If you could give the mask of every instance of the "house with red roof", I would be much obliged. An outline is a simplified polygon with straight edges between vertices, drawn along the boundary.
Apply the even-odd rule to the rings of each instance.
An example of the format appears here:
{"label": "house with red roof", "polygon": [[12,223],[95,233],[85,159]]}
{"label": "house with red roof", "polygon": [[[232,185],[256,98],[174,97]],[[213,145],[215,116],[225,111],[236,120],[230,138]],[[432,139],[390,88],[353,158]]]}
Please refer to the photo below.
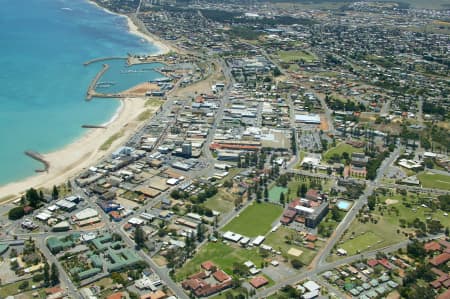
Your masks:
{"label": "house with red roof", "polygon": [[437,296],[437,299],[450,299],[450,290],[446,290],[445,292]]}
{"label": "house with red roof", "polygon": [[225,273],[225,272],[221,270],[218,270],[213,273],[213,277],[218,281],[222,283],[223,282],[229,280],[231,280],[231,277]]}
{"label": "house with red roof", "polygon": [[110,295],[107,297],[105,298],[110,299],[121,299],[126,298],[126,297],[123,292],[118,292],[114,293]]}
{"label": "house with red roof", "polygon": [[430,282],[430,285],[435,289],[439,289],[441,287],[441,283],[437,280],[433,280],[435,281]]}
{"label": "house with red roof", "polygon": [[261,276],[254,277],[256,278],[251,279],[249,283],[255,288],[257,289],[269,283],[269,282],[265,277]]}
{"label": "house with red roof", "polygon": [[443,264],[450,260],[450,253],[443,253],[436,256],[430,260],[430,264],[432,264],[434,266],[438,266]]}
{"label": "house with red roof", "polygon": [[316,239],[318,239],[316,235],[310,234],[308,234],[305,239],[307,240],[305,241],[314,242],[318,240]]}
{"label": "house with red roof", "polygon": [[443,246],[447,248],[450,248],[450,242],[449,242],[445,240],[441,239],[437,242]]}
{"label": "house with red roof", "polygon": [[203,263],[202,262],[201,266],[204,270],[209,271],[210,271],[216,268],[215,264],[214,263],[210,261],[207,261]]}
{"label": "house with red roof", "polygon": [[[184,280],[181,284],[184,289],[192,291],[197,297],[205,297],[210,296],[228,288],[232,286],[232,278],[227,274],[223,271],[217,268],[210,260],[201,264],[201,267],[205,270],[198,273],[190,276],[188,279]],[[212,279],[211,276],[211,272],[214,271],[212,274]]]}
{"label": "house with red roof", "polygon": [[432,242],[429,242],[424,245],[424,249],[428,252],[432,252],[436,251],[441,250],[441,246],[438,242],[434,241],[430,241]]}
{"label": "house with red roof", "polygon": [[371,259],[367,261],[367,265],[372,268],[376,266],[377,264],[378,266],[378,261],[375,259]]}
{"label": "house with red roof", "polygon": [[391,270],[393,266],[389,262],[387,259],[383,258],[383,259],[378,260],[378,263],[384,267],[389,270]]}

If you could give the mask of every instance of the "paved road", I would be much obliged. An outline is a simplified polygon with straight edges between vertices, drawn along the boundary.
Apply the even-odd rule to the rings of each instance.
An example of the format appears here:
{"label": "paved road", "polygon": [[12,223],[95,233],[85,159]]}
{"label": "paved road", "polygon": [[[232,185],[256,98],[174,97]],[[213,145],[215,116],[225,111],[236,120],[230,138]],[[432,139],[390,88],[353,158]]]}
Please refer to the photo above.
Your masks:
{"label": "paved road", "polygon": [[328,127],[328,132],[329,132],[334,135],[335,131],[334,125],[333,122],[332,112],[329,108],[326,102],[324,97],[320,96],[317,95],[318,98],[325,113],[326,119],[327,117]]}
{"label": "paved road", "polygon": [[211,128],[208,133],[207,139],[205,141],[203,149],[203,154],[206,158],[212,165],[216,161],[212,155],[209,146],[214,139],[215,133],[223,117],[224,113],[225,107],[229,100],[229,95],[234,83],[232,75],[230,70],[226,64],[226,62],[220,59],[219,63],[221,66],[225,79],[225,86],[221,96],[220,97],[220,106],[215,116],[214,122]]}
{"label": "paved road", "polygon": [[82,298],[79,292],[77,286],[76,288],[62,266],[53,254],[49,250],[46,245],[46,241],[47,237],[39,237],[34,239],[37,246],[45,257],[49,265],[56,264],[59,272],[59,277],[62,287],[64,287],[71,299],[72,298]]}
{"label": "paved road", "polygon": [[[387,254],[395,252],[401,248],[405,248],[410,241],[411,240],[405,240],[396,244],[375,250],[352,256],[343,258],[333,262],[327,263],[320,265],[315,268],[304,271],[287,279],[282,282],[276,284],[271,287],[257,292],[257,294],[252,298],[264,298],[276,292],[282,287],[286,285],[293,285],[299,282],[308,278],[312,279],[318,275],[326,271],[334,269],[338,267],[346,264],[350,264],[361,260],[374,258],[378,253],[382,253]],[[420,241],[423,241],[440,238],[443,235],[436,235],[420,239]]]}
{"label": "paved road", "polygon": [[443,170],[435,169],[425,168],[425,171],[428,172],[429,172],[442,175],[450,176],[450,172]]}
{"label": "paved road", "polygon": [[[180,285],[174,282],[169,275],[169,270],[165,267],[160,267],[146,254],[142,250],[136,251],[140,257],[149,264],[151,268],[160,278],[175,294],[178,298],[183,299],[189,299],[189,298]],[[133,248],[135,245],[134,241],[130,239],[126,233],[121,229],[117,229],[116,232],[120,234],[127,245]]]}
{"label": "paved road", "polygon": [[[390,165],[396,160],[400,153],[401,148],[396,148],[387,159],[384,160],[378,171],[376,179],[372,182],[368,181],[365,189],[363,193],[343,219],[338,226],[323,248],[309,266],[310,271],[298,275],[291,278],[287,281],[283,281],[283,283],[279,283],[272,287],[260,293],[257,293],[258,298],[266,296],[286,284],[293,284],[302,279],[316,275],[321,272],[326,271],[326,269],[331,269],[334,267],[327,268],[330,264],[326,264],[326,259],[330,254],[335,245],[340,239],[364,205],[367,203],[368,197],[372,194],[376,187],[376,183],[384,176],[384,173],[388,167]],[[394,248],[399,249],[395,246],[386,248],[386,250]],[[338,263],[342,262],[341,260],[330,265],[332,265]],[[358,256],[354,256],[353,258],[358,258]],[[407,244],[401,244],[404,246]]]}

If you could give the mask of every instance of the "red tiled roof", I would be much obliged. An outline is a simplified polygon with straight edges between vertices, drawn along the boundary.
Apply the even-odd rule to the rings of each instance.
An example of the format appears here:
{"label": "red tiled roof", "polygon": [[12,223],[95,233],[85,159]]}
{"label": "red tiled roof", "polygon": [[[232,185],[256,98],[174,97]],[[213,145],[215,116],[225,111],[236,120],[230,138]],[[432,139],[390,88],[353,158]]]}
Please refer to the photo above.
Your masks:
{"label": "red tiled roof", "polygon": [[209,276],[203,271],[200,271],[200,272],[193,274],[190,276],[188,277],[191,279],[203,279]]}
{"label": "red tiled roof", "polygon": [[306,236],[306,240],[311,242],[315,242],[317,240],[317,236],[315,235],[309,234]]}
{"label": "red tiled roof", "polygon": [[437,280],[430,282],[430,284],[433,288],[437,289],[441,287],[441,283]]}
{"label": "red tiled roof", "polygon": [[395,265],[403,269],[407,268],[407,265],[400,259],[396,259],[394,262]]}
{"label": "red tiled roof", "polygon": [[232,149],[249,150],[253,150],[255,151],[260,149],[260,146],[247,145],[231,144],[223,144],[214,143],[210,144],[210,149]]}
{"label": "red tiled roof", "polygon": [[121,216],[118,211],[111,211],[109,214],[111,217],[117,219],[117,218],[121,218]]}
{"label": "red tiled roof", "polygon": [[392,266],[387,259],[380,259],[382,260],[378,260],[379,264],[380,264],[386,268],[390,270],[391,268],[392,270]]}
{"label": "red tiled roof", "polygon": [[301,223],[305,223],[305,218],[300,216],[297,216],[295,219],[295,221]]}
{"label": "red tiled roof", "polygon": [[57,286],[55,287],[45,289],[45,293],[48,294],[53,294],[58,293],[64,290],[61,287]]}
{"label": "red tiled roof", "polygon": [[258,276],[254,278],[248,282],[255,288],[259,288],[269,283],[269,282],[266,278],[261,276]]}
{"label": "red tiled roof", "polygon": [[367,261],[367,265],[373,268],[374,267],[377,265],[378,265],[378,261],[376,259],[372,259]]}
{"label": "red tiled roof", "polygon": [[216,267],[214,263],[210,261],[207,261],[203,263],[202,262],[201,267],[204,269],[208,271],[209,271],[214,267]]}
{"label": "red tiled roof", "polygon": [[437,296],[437,299],[450,299],[450,290],[446,290],[445,292]]}
{"label": "red tiled roof", "polygon": [[430,260],[430,263],[435,266],[438,266],[442,264],[448,262],[446,261],[450,260],[450,253],[443,253],[439,255]]}
{"label": "red tiled roof", "polygon": [[434,267],[429,270],[438,276],[442,276],[447,275],[446,273],[441,270],[437,268]]}
{"label": "red tiled roof", "polygon": [[283,216],[280,220],[281,223],[286,225],[287,224],[291,223],[292,221],[292,219],[290,218],[284,217]]}
{"label": "red tiled roof", "polygon": [[293,210],[295,210],[295,207],[300,204],[300,199],[296,199],[292,201],[291,201],[288,206],[288,209]]}
{"label": "red tiled roof", "polygon": [[142,297],[139,298],[144,299],[161,299],[167,297],[167,296],[163,291],[159,290],[155,291],[157,292],[154,292],[140,296]]}
{"label": "red tiled roof", "polygon": [[443,283],[442,281],[442,285],[446,288],[450,287],[450,279],[445,280]]}
{"label": "red tiled roof", "polygon": [[450,248],[450,242],[449,242],[445,240],[439,240],[438,243],[447,248]]}
{"label": "red tiled roof", "polygon": [[306,194],[305,196],[307,199],[311,199],[316,200],[320,198],[320,194],[319,194],[318,190],[313,189],[309,189]]}
{"label": "red tiled roof", "polygon": [[230,277],[230,276],[226,274],[226,273],[221,270],[217,270],[217,271],[213,273],[214,278],[218,281],[221,282],[223,282],[231,278]]}
{"label": "red tiled roof", "polygon": [[202,280],[193,278],[195,279],[189,279],[182,282],[182,287],[185,289],[195,290],[204,286],[204,284]]}
{"label": "red tiled roof", "polygon": [[297,214],[296,211],[290,210],[286,210],[283,215],[284,217],[289,218],[292,220],[296,215]]}
{"label": "red tiled roof", "polygon": [[426,243],[424,246],[424,248],[427,252],[432,251],[436,251],[441,249],[441,248],[440,244],[435,241],[433,241]]}
{"label": "red tiled roof", "polygon": [[315,248],[315,244],[311,242],[308,242],[306,246],[306,247],[310,249],[314,249]]}
{"label": "red tiled roof", "polygon": [[206,285],[204,288],[198,289],[194,292],[197,297],[205,296],[209,296],[216,293],[221,291],[231,286],[232,285],[232,281],[230,280],[226,281],[226,282],[214,285]]}
{"label": "red tiled roof", "polygon": [[112,294],[107,297],[107,299],[122,299],[123,295],[123,293],[122,292],[119,292]]}

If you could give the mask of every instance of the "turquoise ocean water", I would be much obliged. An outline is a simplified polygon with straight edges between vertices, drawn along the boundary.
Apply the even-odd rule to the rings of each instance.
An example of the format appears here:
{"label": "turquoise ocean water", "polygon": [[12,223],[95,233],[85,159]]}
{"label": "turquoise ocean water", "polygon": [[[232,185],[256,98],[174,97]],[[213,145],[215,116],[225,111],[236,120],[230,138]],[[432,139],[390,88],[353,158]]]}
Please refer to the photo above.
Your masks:
{"label": "turquoise ocean water", "polygon": [[[129,33],[125,18],[108,13],[83,0],[27,0],[26,2],[14,0],[0,0],[0,76],[0,186],[34,174],[34,170],[42,166],[24,155],[24,150],[32,150],[44,153],[59,149],[79,138],[84,132],[80,125],[87,124],[101,124],[106,122],[113,116],[119,105],[118,101],[95,99],[90,102],[85,102],[85,93],[90,82],[101,68],[101,63],[96,63],[87,67],[83,66],[84,62],[98,57],[125,56],[129,53],[143,54],[156,52],[157,48],[138,37]],[[147,70],[153,65],[146,65],[146,71],[132,73],[130,77],[120,69],[126,69],[123,60],[105,62],[113,66],[102,80],[120,82],[103,91],[115,91],[131,87],[137,83],[160,77],[161,74]]]}

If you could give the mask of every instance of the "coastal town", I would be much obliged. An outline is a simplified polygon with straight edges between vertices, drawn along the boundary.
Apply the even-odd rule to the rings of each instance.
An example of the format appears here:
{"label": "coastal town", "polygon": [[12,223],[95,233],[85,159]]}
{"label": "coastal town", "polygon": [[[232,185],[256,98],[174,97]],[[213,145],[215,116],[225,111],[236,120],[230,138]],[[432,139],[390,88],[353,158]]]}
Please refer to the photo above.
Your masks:
{"label": "coastal town", "polygon": [[[96,5],[126,17],[138,34],[161,46],[161,54],[125,53],[123,57],[95,58],[84,63],[102,65],[86,90],[86,101],[115,98],[135,107],[128,120],[102,125],[84,125],[93,135],[97,146],[79,159],[57,168],[50,156],[31,151],[26,154],[44,165],[35,176],[41,180],[18,191],[0,195],[0,298],[139,298],[143,299],[350,298],[450,298],[450,54],[450,8],[448,4],[427,9],[395,1],[322,2],[288,1],[140,0],[94,0]],[[123,91],[112,90],[103,76],[117,58],[126,65],[124,73],[156,72],[158,76]]]}

